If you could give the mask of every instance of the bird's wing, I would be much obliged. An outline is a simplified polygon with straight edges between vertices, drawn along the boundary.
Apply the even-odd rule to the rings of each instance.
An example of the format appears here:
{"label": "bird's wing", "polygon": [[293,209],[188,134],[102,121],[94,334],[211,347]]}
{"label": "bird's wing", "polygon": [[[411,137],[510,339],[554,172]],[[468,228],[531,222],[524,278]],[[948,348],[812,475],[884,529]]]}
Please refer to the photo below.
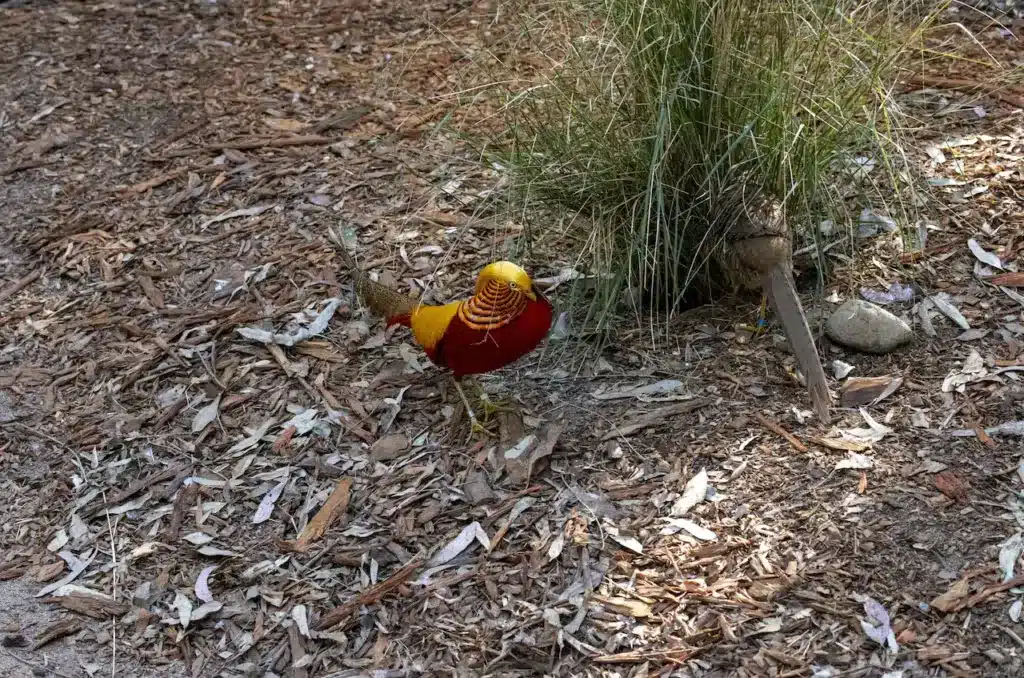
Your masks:
{"label": "bird's wing", "polygon": [[420,305],[410,313],[410,326],[416,340],[433,360],[437,350],[451,322],[455,321],[459,308],[463,302],[459,301],[439,306]]}
{"label": "bird's wing", "polygon": [[817,352],[816,346],[796,290],[790,275],[783,266],[777,266],[762,278],[763,285],[770,298],[788,339],[798,364],[806,380],[811,401],[819,421],[827,425],[830,421],[831,394],[827,384],[827,378]]}

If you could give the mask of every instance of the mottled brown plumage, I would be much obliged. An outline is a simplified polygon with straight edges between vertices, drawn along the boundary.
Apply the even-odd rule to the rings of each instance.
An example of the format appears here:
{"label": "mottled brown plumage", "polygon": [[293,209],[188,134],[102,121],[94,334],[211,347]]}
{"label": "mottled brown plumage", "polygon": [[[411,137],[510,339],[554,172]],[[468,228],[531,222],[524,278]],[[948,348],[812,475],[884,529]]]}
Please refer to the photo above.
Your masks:
{"label": "mottled brown plumage", "polygon": [[733,286],[749,289],[763,289],[779,318],[799,366],[807,382],[808,391],[817,417],[824,424],[830,423],[831,395],[824,370],[792,277],[792,236],[781,206],[758,191],[743,187],[729,195],[730,204],[723,205],[720,214],[727,214],[729,223],[724,231],[722,245],[717,250],[719,265],[730,276]]}
{"label": "mottled brown plumage", "polygon": [[402,318],[407,318],[419,304],[417,300],[387,286],[371,279],[367,273],[359,268],[355,261],[333,229],[329,229],[329,235],[343,261],[353,277],[357,294],[374,314],[386,318],[389,324],[399,324]]}

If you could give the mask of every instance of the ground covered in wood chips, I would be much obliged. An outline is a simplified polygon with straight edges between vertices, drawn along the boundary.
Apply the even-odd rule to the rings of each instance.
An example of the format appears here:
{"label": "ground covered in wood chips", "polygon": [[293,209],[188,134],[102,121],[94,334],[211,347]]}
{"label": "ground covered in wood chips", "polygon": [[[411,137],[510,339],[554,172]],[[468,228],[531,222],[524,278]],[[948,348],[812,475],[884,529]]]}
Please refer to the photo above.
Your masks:
{"label": "ground covered in wood chips", "polygon": [[[5,675],[328,676],[1011,676],[1024,671],[1022,600],[1024,299],[1021,288],[1024,88],[961,90],[994,60],[1020,68],[1019,26],[976,28],[979,58],[914,81],[899,99],[917,118],[912,154],[936,189],[923,252],[906,251],[877,218],[858,233],[863,258],[839,269],[819,312],[862,294],[885,304],[915,328],[911,347],[873,358],[826,345],[824,356],[855,367],[833,385],[842,400],[830,430],[810,420],[804,391],[788,377],[779,338],[738,332],[752,309],[699,308],[678,323],[676,351],[657,351],[629,328],[583,369],[555,344],[482,383],[513,406],[495,417],[495,439],[473,442],[447,383],[402,330],[388,330],[361,310],[325,236],[328,224],[346,229],[363,265],[399,287],[442,301],[466,294],[480,265],[521,245],[522,225],[480,207],[503,189],[502,175],[479,164],[446,123],[459,116],[452,75],[504,28],[496,6],[461,1],[37,2],[0,10],[0,482],[4,497],[0,535],[0,673]],[[551,278],[574,261],[554,234],[521,258],[537,278]],[[288,333],[317,322],[327,329],[291,346],[241,334],[244,327]]]}

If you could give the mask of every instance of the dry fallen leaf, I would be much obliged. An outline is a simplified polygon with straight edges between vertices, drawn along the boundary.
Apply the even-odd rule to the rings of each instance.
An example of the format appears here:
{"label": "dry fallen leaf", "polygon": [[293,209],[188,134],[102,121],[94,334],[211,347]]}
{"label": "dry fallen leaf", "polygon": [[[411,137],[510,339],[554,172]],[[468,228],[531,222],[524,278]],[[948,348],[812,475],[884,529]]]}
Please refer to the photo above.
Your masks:
{"label": "dry fallen leaf", "polygon": [[604,597],[595,595],[594,600],[604,604],[612,612],[625,615],[636,618],[640,618],[649,617],[652,612],[650,605],[642,601],[629,598],[619,597]]}
{"label": "dry fallen leaf", "polygon": [[968,579],[964,578],[959,580],[947,591],[931,601],[930,606],[942,612],[947,613],[956,610],[961,602],[966,599],[970,592]]}
{"label": "dry fallen leaf", "polygon": [[670,515],[674,517],[680,517],[684,515],[695,506],[705,500],[708,489],[708,474],[704,468],[697,474],[688,481],[680,498],[676,500],[671,510]]}
{"label": "dry fallen leaf", "polygon": [[390,434],[379,439],[370,447],[369,454],[371,459],[375,461],[388,461],[396,458],[409,447],[410,442],[404,434]]}
{"label": "dry fallen leaf", "polygon": [[209,404],[198,410],[192,422],[191,428],[193,433],[199,433],[217,418],[219,410],[220,400],[219,393]]}
{"label": "dry fallen leaf", "polygon": [[351,477],[345,477],[339,480],[331,494],[327,500],[294,541],[281,541],[282,549],[305,553],[311,543],[321,538],[333,522],[347,510],[352,482]]}
{"label": "dry fallen leaf", "polygon": [[840,406],[845,407],[858,407],[878,402],[886,398],[898,389],[903,382],[903,378],[887,375],[878,377],[854,377],[847,380],[840,390]]}
{"label": "dry fallen leaf", "polygon": [[945,471],[935,475],[935,484],[938,490],[951,499],[964,503],[968,502],[968,487],[967,483],[955,474],[949,471]]}
{"label": "dry fallen leaf", "polygon": [[548,426],[539,436],[530,434],[510,449],[504,452],[503,457],[510,479],[518,483],[526,482],[530,477],[539,461],[550,455],[553,451],[565,426],[562,422],[557,422]]}
{"label": "dry fallen leaf", "polygon": [[283,118],[273,118],[269,117],[264,119],[264,124],[270,129],[281,132],[300,132],[308,129],[309,125],[298,120]]}
{"label": "dry fallen leaf", "polygon": [[871,443],[840,438],[811,438],[810,441],[816,443],[828,448],[837,450],[853,452],[861,452],[871,448]]}

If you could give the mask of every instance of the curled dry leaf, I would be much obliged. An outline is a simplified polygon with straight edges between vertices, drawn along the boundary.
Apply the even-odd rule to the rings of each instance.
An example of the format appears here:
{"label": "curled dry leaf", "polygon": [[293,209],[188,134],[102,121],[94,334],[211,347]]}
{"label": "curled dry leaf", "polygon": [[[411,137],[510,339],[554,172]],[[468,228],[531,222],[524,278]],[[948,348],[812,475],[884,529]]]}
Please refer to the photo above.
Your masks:
{"label": "curled dry leaf", "polygon": [[861,619],[862,628],[867,636],[879,644],[885,646],[892,652],[898,652],[898,644],[891,626],[890,617],[885,607],[875,600],[869,597],[865,597],[863,605],[867,620]]}
{"label": "curled dry leaf", "polygon": [[968,246],[973,255],[982,263],[988,266],[995,268],[1002,269],[1003,265],[999,257],[993,253],[987,251],[973,238],[968,240]]}
{"label": "curled dry leaf", "polygon": [[697,539],[704,541],[716,541],[718,537],[716,533],[690,520],[683,518],[668,518],[666,526],[661,531],[661,535],[669,535],[674,534],[680,531],[684,531]]}
{"label": "curled dry leaf", "polygon": [[436,567],[449,562],[471,546],[474,541],[479,541],[486,549],[490,550],[490,541],[479,522],[475,521],[468,525],[452,540],[443,547],[428,563],[428,567]]}
{"label": "curled dry leaf", "polygon": [[876,377],[857,377],[851,378],[845,382],[840,390],[840,404],[844,407],[858,407],[879,402],[893,394],[903,384],[903,378],[890,375]]}
{"label": "curled dry leaf", "polygon": [[594,596],[594,600],[603,604],[613,613],[626,615],[635,618],[643,618],[651,616],[652,612],[651,606],[647,603],[643,601],[630,598]]}
{"label": "curled dry leaf", "polygon": [[344,514],[348,506],[352,481],[351,477],[344,477],[338,481],[328,499],[294,541],[285,541],[281,543],[282,549],[300,552],[306,552],[312,543],[320,539],[335,520]]}
{"label": "curled dry leaf", "polygon": [[518,483],[526,482],[531,476],[536,465],[543,459],[551,455],[565,427],[564,423],[560,421],[549,425],[538,435],[529,434],[512,448],[506,451],[503,456],[506,469],[511,479]]}
{"label": "curled dry leaf", "polygon": [[699,473],[690,479],[685,486],[682,496],[673,504],[671,511],[671,516],[676,517],[680,517],[684,515],[698,504],[704,501],[707,495],[708,487],[708,474],[704,468]]}
{"label": "curled dry leaf", "polygon": [[959,580],[948,590],[931,601],[930,606],[944,613],[947,613],[959,609],[961,603],[967,598],[970,593],[969,581],[966,577]]}
{"label": "curled dry leaf", "polygon": [[959,370],[953,369],[945,378],[942,385],[942,392],[947,393],[953,391],[964,392],[966,384],[977,381],[988,375],[988,371],[985,366],[984,360],[978,351],[972,349],[969,356],[965,360],[963,365]]}
{"label": "curled dry leaf", "polygon": [[179,591],[177,591],[174,599],[173,606],[177,612],[179,622],[183,628],[187,628],[192,618],[193,605],[186,595]]}
{"label": "curled dry leaf", "polygon": [[208,579],[217,566],[208,566],[200,572],[194,585],[194,589],[197,599],[205,603],[213,602],[213,597],[209,589]]}
{"label": "curled dry leaf", "polygon": [[562,311],[559,315],[548,335],[549,341],[562,341],[569,337],[570,333],[570,324],[569,313]]}
{"label": "curled dry leaf", "polygon": [[944,292],[928,297],[939,311],[940,311],[956,324],[963,330],[967,330],[971,329],[969,322],[951,301],[949,295]]}
{"label": "curled dry leaf", "polygon": [[1004,583],[1013,579],[1015,570],[1016,563],[1024,552],[1024,537],[1022,537],[1022,532],[1018,532],[1005,541],[1000,545],[999,560],[999,564],[1002,575],[1002,582]]}
{"label": "curled dry leaf", "polygon": [[307,326],[296,329],[290,332],[275,333],[253,327],[236,328],[237,333],[243,337],[260,343],[269,344],[273,343],[282,346],[291,347],[324,332],[327,328],[331,319],[342,302],[340,299],[331,298],[326,305]]}
{"label": "curled dry leaf", "polygon": [[849,375],[855,368],[855,366],[844,362],[840,360],[834,360],[832,363],[833,376],[838,380],[843,379]]}
{"label": "curled dry leaf", "polygon": [[283,491],[289,479],[285,478],[267,492],[261,501],[252,519],[252,524],[259,524],[265,522],[270,518],[277,500]]}
{"label": "curled dry leaf", "polygon": [[954,473],[949,471],[945,471],[935,475],[935,484],[938,490],[951,499],[963,503],[968,502],[968,487],[967,483]]}
{"label": "curled dry leaf", "polygon": [[653,396],[662,396],[677,392],[682,388],[683,382],[672,379],[666,379],[651,384],[613,391],[594,391],[590,396],[597,400],[606,401],[633,398],[640,399]]}
{"label": "curled dry leaf", "polygon": [[862,441],[848,440],[844,438],[810,438],[811,441],[831,449],[854,452],[861,452],[871,448],[871,443]]}
{"label": "curled dry leaf", "polygon": [[842,470],[847,469],[854,470],[864,470],[873,468],[874,462],[870,457],[854,452],[848,452],[848,457],[836,463],[835,470]]}
{"label": "curled dry leaf", "polygon": [[616,542],[625,548],[638,554],[643,554],[643,545],[634,537],[627,535],[622,535],[617,527],[606,521],[604,528],[607,534]]}
{"label": "curled dry leaf", "polygon": [[198,410],[192,422],[191,429],[193,433],[200,433],[211,423],[216,419],[219,412],[220,400],[219,393],[210,403]]}
{"label": "curled dry leaf", "polygon": [[395,459],[404,451],[409,448],[410,441],[405,435],[400,433],[387,435],[379,439],[370,447],[369,454],[371,459],[375,461],[387,461]]}

